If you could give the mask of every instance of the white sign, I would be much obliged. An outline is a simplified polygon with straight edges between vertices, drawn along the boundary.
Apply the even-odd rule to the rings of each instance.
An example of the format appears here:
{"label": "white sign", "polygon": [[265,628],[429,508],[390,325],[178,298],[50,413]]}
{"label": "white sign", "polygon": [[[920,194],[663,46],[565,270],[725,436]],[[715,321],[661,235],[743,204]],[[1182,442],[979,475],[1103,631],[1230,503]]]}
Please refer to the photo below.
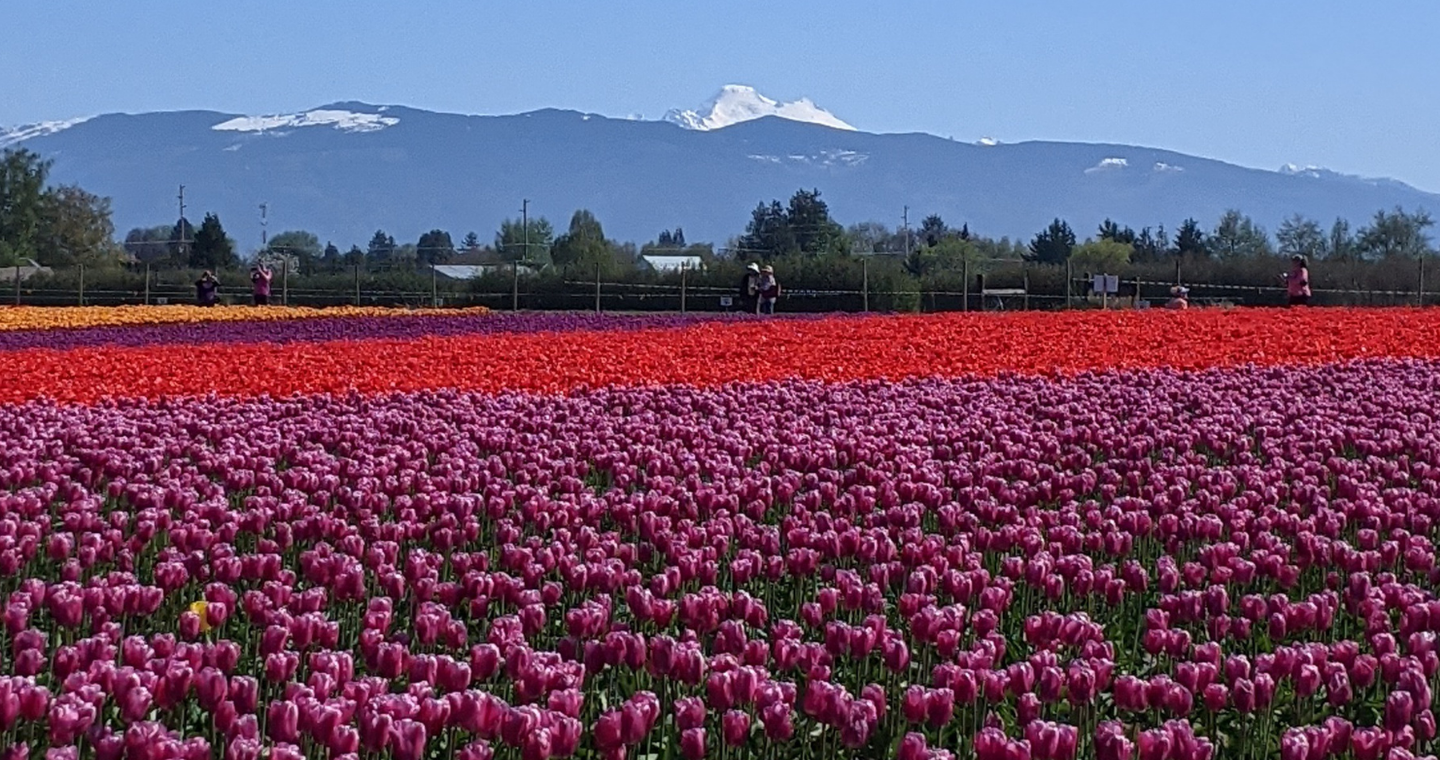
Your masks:
{"label": "white sign", "polygon": [[723,308],[730,308],[733,304],[733,299],[728,296],[724,296],[720,298],[720,306]]}
{"label": "white sign", "polygon": [[1114,275],[1096,274],[1093,277],[1092,287],[1095,293],[1117,294],[1119,289],[1119,275]]}

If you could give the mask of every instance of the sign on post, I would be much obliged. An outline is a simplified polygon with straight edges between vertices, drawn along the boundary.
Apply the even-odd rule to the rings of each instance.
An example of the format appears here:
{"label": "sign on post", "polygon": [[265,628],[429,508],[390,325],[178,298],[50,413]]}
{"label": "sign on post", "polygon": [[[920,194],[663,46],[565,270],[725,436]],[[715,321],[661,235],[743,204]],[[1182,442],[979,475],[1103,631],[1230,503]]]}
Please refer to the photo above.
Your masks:
{"label": "sign on post", "polygon": [[1117,294],[1119,290],[1119,275],[1097,274],[1093,276],[1092,288],[1095,293],[1104,294]]}

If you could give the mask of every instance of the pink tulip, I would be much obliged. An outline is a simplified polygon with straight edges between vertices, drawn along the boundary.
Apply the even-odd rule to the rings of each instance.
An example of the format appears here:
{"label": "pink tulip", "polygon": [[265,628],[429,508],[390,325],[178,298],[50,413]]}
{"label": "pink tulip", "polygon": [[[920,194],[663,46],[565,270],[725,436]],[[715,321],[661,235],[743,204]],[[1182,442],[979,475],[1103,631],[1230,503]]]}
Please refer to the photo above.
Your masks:
{"label": "pink tulip", "polygon": [[727,745],[737,747],[744,745],[748,736],[750,725],[750,715],[737,710],[729,710],[722,718],[722,724],[724,740]]}
{"label": "pink tulip", "polygon": [[685,760],[701,760],[706,756],[705,739],[705,728],[690,728],[682,731],[680,741],[681,753]]}

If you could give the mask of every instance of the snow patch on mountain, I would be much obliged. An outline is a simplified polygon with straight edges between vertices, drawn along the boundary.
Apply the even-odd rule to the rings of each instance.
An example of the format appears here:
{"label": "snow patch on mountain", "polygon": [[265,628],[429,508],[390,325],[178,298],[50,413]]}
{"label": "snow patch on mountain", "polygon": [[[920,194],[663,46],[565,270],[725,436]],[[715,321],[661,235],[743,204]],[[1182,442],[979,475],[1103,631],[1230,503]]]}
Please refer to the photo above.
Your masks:
{"label": "snow patch on mountain", "polygon": [[1292,163],[1287,163],[1279,168],[1278,173],[1291,176],[1303,176],[1311,178],[1318,179],[1326,175],[1334,173],[1322,167],[1311,165],[1302,166]]}
{"label": "snow patch on mountain", "polygon": [[777,164],[787,163],[815,167],[854,167],[864,163],[869,160],[870,156],[853,150],[837,149],[819,150],[813,154],[795,154],[783,156],[756,154],[747,155],[748,159],[762,163]]}
{"label": "snow patch on mountain", "polygon": [[1129,167],[1128,159],[1121,157],[1108,157],[1103,159],[1095,166],[1085,169],[1086,174],[1124,169]]}
{"label": "snow patch on mountain", "polygon": [[985,147],[994,147],[1000,144],[998,140],[991,137],[981,137],[976,143],[977,145]]}
{"label": "snow patch on mountain", "polygon": [[32,139],[58,133],[89,120],[89,117],[66,120],[50,121],[8,128],[0,127],[0,148],[5,148]]}
{"label": "snow patch on mountain", "polygon": [[1406,183],[1392,178],[1372,177],[1343,173],[1322,167],[1313,165],[1300,166],[1292,163],[1287,163],[1277,170],[1278,174],[1315,180],[1339,181],[1360,183],[1376,187],[1384,187],[1401,188],[1409,190],[1416,189]]}
{"label": "snow patch on mountain", "polygon": [[1180,166],[1170,164],[1163,162],[1157,162],[1153,165],[1153,169],[1155,172],[1166,173],[1184,172],[1184,168]]}
{"label": "snow patch on mountain", "polygon": [[373,113],[364,113],[345,110],[319,109],[301,113],[237,117],[212,126],[214,131],[249,132],[256,133],[307,127],[328,126],[341,131],[359,133],[379,131],[399,123],[399,118]]}
{"label": "snow patch on mountain", "polygon": [[841,130],[856,131],[852,126],[805,98],[791,102],[780,102],[764,96],[751,87],[743,85],[725,85],[716,96],[696,110],[670,110],[663,120],[691,130],[710,131],[769,116],[774,116],[793,121],[815,124]]}

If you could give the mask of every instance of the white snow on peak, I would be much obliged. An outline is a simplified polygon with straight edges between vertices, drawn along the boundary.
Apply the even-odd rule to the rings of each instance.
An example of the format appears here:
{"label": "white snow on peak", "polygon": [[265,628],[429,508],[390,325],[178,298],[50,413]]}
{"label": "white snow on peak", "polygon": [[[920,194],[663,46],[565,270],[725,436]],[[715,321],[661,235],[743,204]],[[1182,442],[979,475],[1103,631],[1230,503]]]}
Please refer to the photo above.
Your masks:
{"label": "white snow on peak", "polygon": [[1182,172],[1184,171],[1183,167],[1162,162],[1156,162],[1153,167],[1153,170],[1157,172]]}
{"label": "white snow on peak", "polygon": [[1302,176],[1317,179],[1324,175],[1333,174],[1330,171],[1322,167],[1311,165],[1302,166],[1292,163],[1286,163],[1277,171],[1281,174],[1291,176]]}
{"label": "white snow on peak", "polygon": [[27,140],[54,134],[85,122],[89,118],[77,118],[68,120],[43,122],[11,128],[0,127],[0,149],[18,144]]}
{"label": "white snow on peak", "polygon": [[328,126],[345,132],[372,132],[381,130],[399,123],[398,118],[372,113],[364,113],[342,110],[321,109],[295,114],[287,114],[238,117],[212,126],[213,131],[262,132],[303,127]]}
{"label": "white snow on peak", "polygon": [[993,147],[1000,144],[998,140],[992,137],[982,137],[977,141],[976,145],[987,147]]}
{"label": "white snow on peak", "polygon": [[1103,159],[1096,165],[1085,170],[1085,174],[1128,168],[1128,159],[1119,157],[1109,157]]}
{"label": "white snow on peak", "polygon": [[791,102],[779,102],[764,96],[751,87],[743,85],[725,85],[717,95],[697,110],[671,110],[664,116],[664,120],[690,130],[709,131],[769,116],[775,116],[789,120],[820,125],[841,130],[854,131],[855,128],[805,98]]}

